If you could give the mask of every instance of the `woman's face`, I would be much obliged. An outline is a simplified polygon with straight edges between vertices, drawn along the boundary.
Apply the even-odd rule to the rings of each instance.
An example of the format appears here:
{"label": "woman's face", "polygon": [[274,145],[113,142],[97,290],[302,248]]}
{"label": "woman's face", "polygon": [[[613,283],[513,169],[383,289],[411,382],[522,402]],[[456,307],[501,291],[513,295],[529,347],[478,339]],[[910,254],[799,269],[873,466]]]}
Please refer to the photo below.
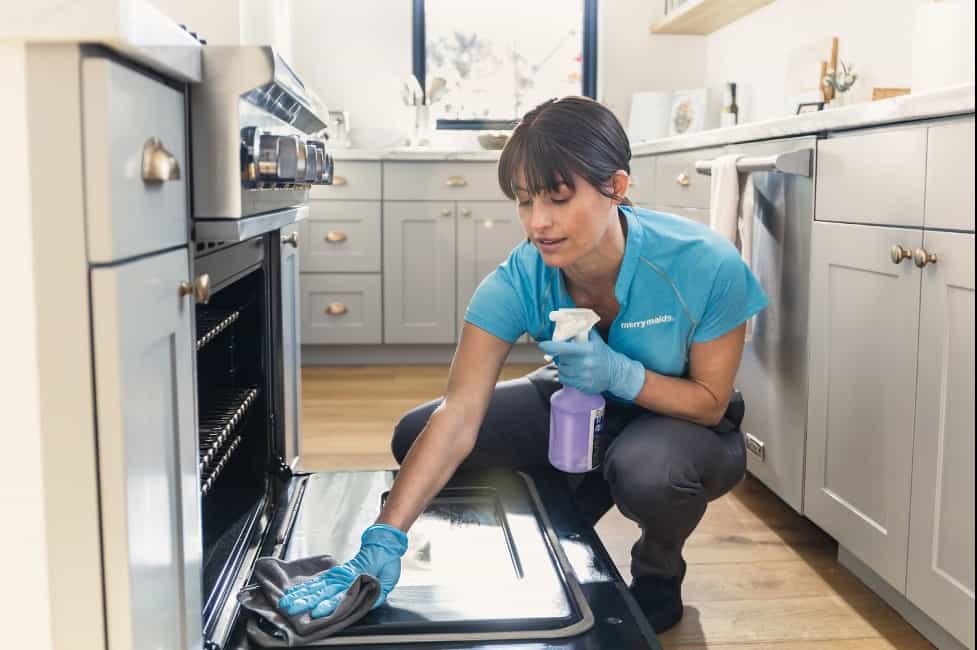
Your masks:
{"label": "woman's face", "polygon": [[573,264],[595,250],[617,218],[617,202],[602,194],[581,176],[573,175],[574,190],[562,183],[555,192],[544,192],[532,197],[525,188],[525,183],[521,182],[515,188],[519,215],[525,232],[531,243],[538,248],[546,265],[551,267],[562,268]]}

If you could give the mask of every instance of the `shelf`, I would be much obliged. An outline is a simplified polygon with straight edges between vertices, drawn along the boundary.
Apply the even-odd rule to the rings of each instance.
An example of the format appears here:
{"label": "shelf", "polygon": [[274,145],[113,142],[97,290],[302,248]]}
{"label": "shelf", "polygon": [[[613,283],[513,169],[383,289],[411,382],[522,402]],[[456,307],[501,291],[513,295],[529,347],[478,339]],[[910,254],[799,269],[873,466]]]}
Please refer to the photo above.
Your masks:
{"label": "shelf", "polygon": [[773,0],[688,0],[685,4],[651,26],[651,33],[662,34],[707,35],[751,13],[764,5],[770,4]]}
{"label": "shelf", "polygon": [[207,494],[235,451],[241,443],[243,428],[242,424],[258,393],[258,388],[247,388],[229,392],[218,398],[207,400],[208,410],[200,415],[199,434],[199,469],[202,495]]}
{"label": "shelf", "polygon": [[240,310],[220,310],[209,308],[205,309],[198,309],[196,320],[196,350],[199,351],[240,317]]}

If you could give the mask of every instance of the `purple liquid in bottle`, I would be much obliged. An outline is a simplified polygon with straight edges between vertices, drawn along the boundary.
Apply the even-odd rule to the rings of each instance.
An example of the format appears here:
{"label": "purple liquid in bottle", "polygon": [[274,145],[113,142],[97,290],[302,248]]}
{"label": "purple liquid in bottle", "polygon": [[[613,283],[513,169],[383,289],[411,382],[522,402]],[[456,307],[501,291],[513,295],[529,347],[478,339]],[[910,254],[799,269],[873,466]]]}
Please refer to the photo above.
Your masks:
{"label": "purple liquid in bottle", "polygon": [[549,443],[548,457],[551,464],[558,469],[570,473],[582,473],[591,471],[600,466],[604,452],[605,438],[603,431],[605,400],[599,395],[589,395],[570,387],[564,387],[551,396]]}

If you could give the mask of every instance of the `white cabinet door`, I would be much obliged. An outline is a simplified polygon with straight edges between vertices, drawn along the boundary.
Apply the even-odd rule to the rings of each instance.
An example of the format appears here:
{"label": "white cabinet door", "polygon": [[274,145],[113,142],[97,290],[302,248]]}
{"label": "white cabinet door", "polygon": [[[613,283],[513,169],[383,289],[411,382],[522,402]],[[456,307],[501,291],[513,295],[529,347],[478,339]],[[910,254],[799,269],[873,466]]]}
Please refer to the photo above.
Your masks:
{"label": "white cabinet door", "polygon": [[495,202],[467,202],[458,204],[457,289],[457,306],[459,330],[472,295],[482,280],[509,256],[511,251],[526,238],[513,201]]}
{"label": "white cabinet door", "polygon": [[913,438],[920,273],[908,259],[894,265],[890,258],[890,248],[897,244],[912,250],[922,244],[922,231],[817,222],[813,225],[810,330],[810,382],[805,497],[805,513],[900,592],[905,592]]}
{"label": "white cabinet door", "polygon": [[907,595],[916,605],[968,646],[974,648],[975,530],[974,520],[975,334],[975,235],[926,231],[923,248],[938,259],[923,269],[919,346],[919,375],[916,404],[915,449],[912,477],[912,502]]}
{"label": "white cabinet door", "polygon": [[102,536],[109,649],[201,648],[201,550],[198,463],[195,418],[191,299],[178,291],[181,282],[188,280],[189,269],[187,249],[181,249],[113,267],[98,268],[91,271]]}
{"label": "white cabinet door", "polygon": [[300,224],[294,224],[282,229],[281,258],[281,292],[282,330],[283,406],[283,422],[285,441],[285,462],[292,466],[300,455],[301,385],[301,341],[300,337],[301,323],[299,241]]}
{"label": "white cabinet door", "polygon": [[455,204],[451,202],[389,201],[384,203],[383,245],[384,255],[383,295],[384,343],[451,343],[455,341]]}

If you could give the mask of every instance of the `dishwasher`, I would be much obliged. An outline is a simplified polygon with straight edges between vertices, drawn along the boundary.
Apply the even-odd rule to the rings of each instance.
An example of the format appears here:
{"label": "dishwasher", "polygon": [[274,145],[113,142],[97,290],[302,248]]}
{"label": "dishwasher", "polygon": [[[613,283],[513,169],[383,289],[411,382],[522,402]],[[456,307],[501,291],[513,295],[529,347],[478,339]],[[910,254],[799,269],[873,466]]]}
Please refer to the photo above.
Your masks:
{"label": "dishwasher", "polygon": [[[744,155],[737,162],[738,171],[751,174],[754,187],[753,238],[751,268],[769,299],[769,306],[755,317],[751,339],[746,343],[736,381],[736,387],[743,395],[747,411],[742,426],[746,442],[748,471],[799,513],[803,513],[804,462],[806,439],[808,368],[808,307],[810,291],[810,252],[814,213],[814,178],[817,137],[809,136],[771,141],[729,145],[724,152]],[[710,174],[712,161],[697,161],[696,168],[699,173]]]}

